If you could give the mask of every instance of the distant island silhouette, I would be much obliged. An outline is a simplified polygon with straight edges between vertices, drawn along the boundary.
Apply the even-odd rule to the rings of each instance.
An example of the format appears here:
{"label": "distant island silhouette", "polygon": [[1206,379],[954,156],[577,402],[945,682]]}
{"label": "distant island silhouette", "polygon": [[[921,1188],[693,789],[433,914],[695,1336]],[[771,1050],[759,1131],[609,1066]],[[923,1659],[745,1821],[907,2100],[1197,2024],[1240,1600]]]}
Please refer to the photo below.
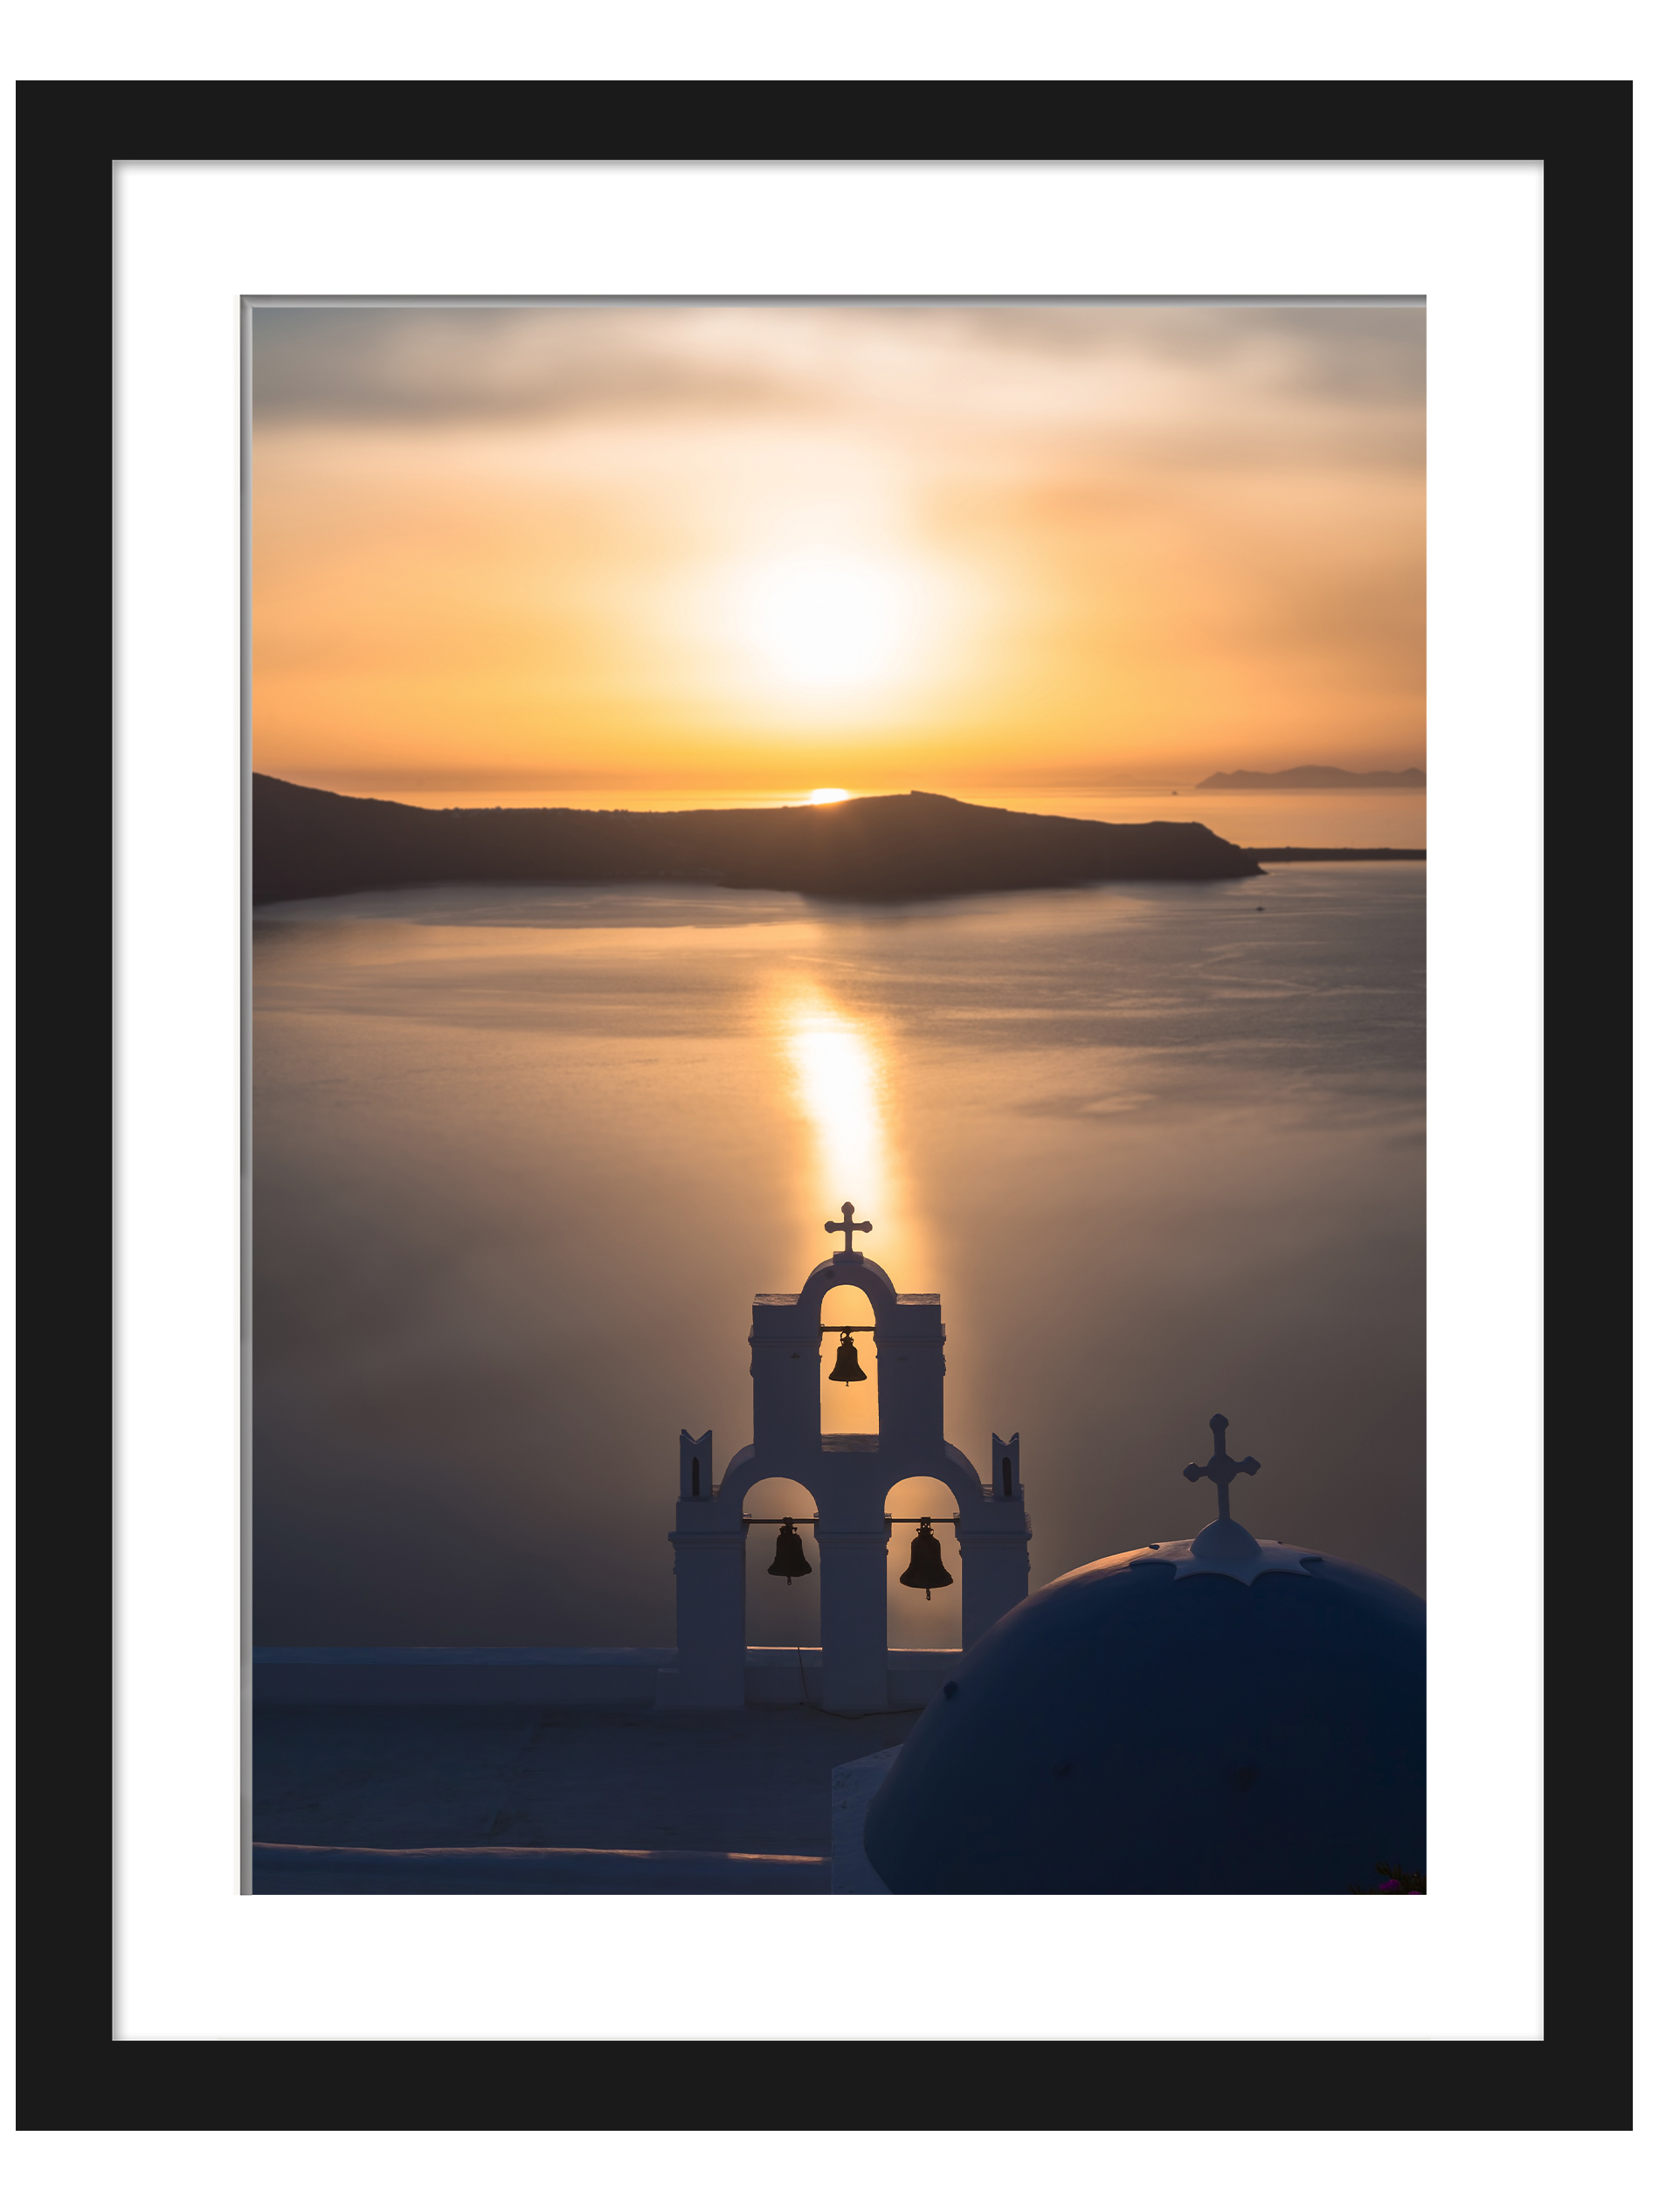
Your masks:
{"label": "distant island silhouette", "polygon": [[1256,876],[1257,860],[1194,821],[1115,825],[1066,817],[1027,814],[918,791],[795,806],[663,812],[543,808],[430,809],[383,799],[348,797],[256,774],[252,778],[252,893],[255,903],[440,881],[584,882],[665,880],[795,891],[827,898],[902,899],[1115,880],[1199,881]]}
{"label": "distant island silhouette", "polygon": [[1426,789],[1426,773],[1421,768],[1409,768],[1398,771],[1353,771],[1334,767],[1310,765],[1268,772],[1246,770],[1213,773],[1194,786],[1199,790],[1310,790],[1371,788]]}
{"label": "distant island silhouette", "polygon": [[1240,848],[1258,863],[1271,863],[1324,861],[1426,861],[1426,848],[1288,847]]}

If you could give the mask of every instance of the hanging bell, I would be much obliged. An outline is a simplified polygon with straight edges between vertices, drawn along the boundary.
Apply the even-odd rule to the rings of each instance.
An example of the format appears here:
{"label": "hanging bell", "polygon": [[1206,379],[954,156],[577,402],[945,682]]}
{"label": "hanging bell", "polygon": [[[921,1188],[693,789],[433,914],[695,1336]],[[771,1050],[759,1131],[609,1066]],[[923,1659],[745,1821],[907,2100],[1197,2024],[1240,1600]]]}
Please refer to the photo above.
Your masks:
{"label": "hanging bell", "polygon": [[868,1379],[859,1365],[851,1331],[844,1329],[830,1379],[847,1384],[864,1381]]}
{"label": "hanging bell", "polygon": [[954,1579],[944,1567],[939,1542],[932,1533],[930,1522],[923,1518],[912,1544],[910,1566],[898,1579],[903,1586],[924,1590],[930,1601],[932,1590],[950,1586]]}
{"label": "hanging bell", "polygon": [[792,1584],[792,1580],[810,1575],[812,1570],[805,1557],[800,1538],[791,1520],[785,1520],[780,1528],[777,1541],[774,1560],[767,1570],[769,1575],[783,1577],[788,1585]]}

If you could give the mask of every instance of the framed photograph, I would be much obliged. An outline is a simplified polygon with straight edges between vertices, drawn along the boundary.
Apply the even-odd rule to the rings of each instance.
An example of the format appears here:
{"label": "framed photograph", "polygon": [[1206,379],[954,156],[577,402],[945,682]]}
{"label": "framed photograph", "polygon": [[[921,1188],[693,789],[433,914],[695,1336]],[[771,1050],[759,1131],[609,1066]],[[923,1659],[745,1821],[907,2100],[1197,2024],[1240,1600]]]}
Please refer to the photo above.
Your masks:
{"label": "framed photograph", "polygon": [[[1295,2043],[1344,2126],[1346,2042],[1464,2074],[1469,2126],[1521,2126],[1522,2079],[1570,2126],[1617,2126],[1615,2077],[1562,2056],[1542,2006],[1539,1227],[1543,237],[1567,207],[1622,221],[1615,87],[1422,87],[1415,140],[1363,87],[1285,87],[1188,135],[1161,87],[1127,139],[1105,87],[1023,87],[994,125],[967,88],[925,88],[923,128],[874,86],[855,159],[812,87],[702,142],[681,101],[653,144],[575,117],[550,151],[545,87],[474,87],[487,161],[433,126],[429,88],[378,88],[368,133],[315,87],[316,158],[235,150],[176,86],[131,136],[114,96],[81,121],[82,177],[114,175],[117,229],[118,814],[123,959],[115,2083],[150,2079],[169,2044],[370,2042],[742,2046],[761,2065],[851,2040],[954,2067],[963,2039],[1019,2067],[1026,2126],[1057,2126],[1033,2046],[1109,2041],[1132,2068],[1165,2041],[1225,2044],[1259,2126],[1271,2045]],[[1201,1523],[1286,1558],[1280,1590],[1344,1560],[1429,1603],[1426,1842],[1398,1911],[1304,1884],[920,1880],[901,1847],[851,1896],[808,1797],[927,1728],[1031,1592],[1106,1558],[1124,1586],[1265,1589],[1271,1574],[1201,1572]],[[827,1458],[881,1457],[934,1408],[947,1337],[944,1496],[896,1461],[847,1521],[733,1465],[791,1407]],[[840,1727],[851,1757],[805,1766],[761,1819],[695,1754],[687,1711],[768,1734]],[[613,1877],[533,1883],[510,1902],[369,1869],[418,1849],[611,1860]],[[1247,1894],[1312,1973],[1220,1975]],[[245,925],[255,977],[252,1245],[238,1176]],[[631,1802],[602,1746],[657,1732],[684,1767]],[[733,1973],[784,1895],[809,1971]],[[271,1785],[243,1765],[255,1697],[273,1720]],[[707,1881],[620,1878],[702,1854]],[[1413,1041],[1427,1033],[1427,1181]],[[279,1875],[330,1851],[333,1879]],[[927,1973],[895,1969],[926,1928]]]}

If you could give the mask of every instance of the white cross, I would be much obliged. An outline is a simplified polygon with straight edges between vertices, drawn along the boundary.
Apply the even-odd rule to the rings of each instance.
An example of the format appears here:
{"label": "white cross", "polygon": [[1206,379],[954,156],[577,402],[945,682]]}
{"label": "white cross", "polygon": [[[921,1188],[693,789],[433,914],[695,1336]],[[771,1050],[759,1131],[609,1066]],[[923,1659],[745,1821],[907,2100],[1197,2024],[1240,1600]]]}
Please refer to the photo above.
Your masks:
{"label": "white cross", "polygon": [[845,1234],[846,1241],[845,1250],[848,1255],[854,1252],[853,1237],[854,1232],[869,1233],[873,1225],[868,1221],[859,1222],[853,1220],[854,1209],[851,1201],[844,1202],[840,1211],[844,1219],[840,1222],[827,1220],[824,1226],[828,1234]]}
{"label": "white cross", "polygon": [[1207,1464],[1188,1463],[1182,1471],[1185,1478],[1193,1483],[1207,1476],[1217,1485],[1220,1503],[1218,1518],[1224,1521],[1230,1519],[1227,1486],[1236,1475],[1243,1473],[1253,1476],[1259,1469],[1259,1463],[1254,1457],[1234,1462],[1226,1452],[1224,1437],[1228,1426],[1227,1418],[1219,1414],[1212,1417],[1209,1423],[1214,1441],[1214,1451]]}

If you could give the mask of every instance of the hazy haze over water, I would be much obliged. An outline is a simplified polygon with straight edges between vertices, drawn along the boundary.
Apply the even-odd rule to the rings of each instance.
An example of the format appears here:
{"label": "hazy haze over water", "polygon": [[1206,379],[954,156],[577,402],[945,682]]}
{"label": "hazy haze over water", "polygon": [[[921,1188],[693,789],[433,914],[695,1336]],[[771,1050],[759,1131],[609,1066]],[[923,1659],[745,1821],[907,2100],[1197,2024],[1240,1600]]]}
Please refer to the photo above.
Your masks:
{"label": "hazy haze over water", "polygon": [[[1180,1481],[1219,1409],[1263,1471],[1234,1485],[1234,1510],[1255,1532],[1321,1547],[1423,1587],[1422,867],[1388,863],[1284,868],[1253,882],[1105,886],[881,909],[693,887],[453,887],[266,907],[254,917],[255,1641],[263,1643],[671,1643],[678,1430],[713,1428],[718,1468],[751,1435],[746,1331],[756,1291],[793,1291],[831,1245],[820,1225],[847,1198],[875,1225],[864,1244],[903,1290],[939,1290],[947,1329],[946,1433],[985,1474],[991,1428],[1021,1433],[1034,1586],[1104,1552],[1195,1531],[1214,1501]],[[817,1580],[788,1592],[764,1577],[771,1531],[750,1539],[751,1642],[817,1641]],[[957,1607],[895,1590],[895,1643],[954,1642]],[[827,1425],[874,1428],[874,1384],[833,1393]]]}

